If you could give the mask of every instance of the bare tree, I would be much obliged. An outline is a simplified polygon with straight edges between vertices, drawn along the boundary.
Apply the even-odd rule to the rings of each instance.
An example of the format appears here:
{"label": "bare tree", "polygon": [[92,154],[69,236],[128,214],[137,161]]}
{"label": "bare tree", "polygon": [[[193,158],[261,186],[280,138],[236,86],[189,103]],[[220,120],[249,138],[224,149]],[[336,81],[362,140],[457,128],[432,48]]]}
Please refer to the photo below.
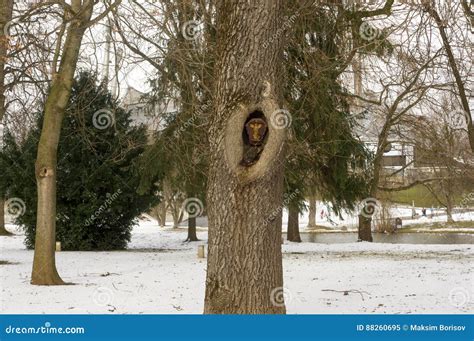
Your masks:
{"label": "bare tree", "polygon": [[[117,43],[123,44],[134,56],[152,67],[152,71],[148,78],[153,87],[146,99],[154,105],[166,107],[168,103],[173,103],[177,112],[169,116],[166,128],[155,136],[154,145],[149,150],[149,154],[160,151],[161,159],[166,158],[167,170],[164,182],[172,196],[165,196],[166,206],[171,212],[176,228],[182,217],[182,204],[184,199],[197,196],[204,191],[205,181],[206,162],[195,162],[195,159],[206,160],[207,143],[204,119],[209,113],[212,82],[212,68],[214,59],[213,48],[215,40],[214,27],[215,13],[213,1],[204,2],[198,1],[166,0],[158,3],[143,4],[133,1],[129,7],[125,6],[114,12],[114,24],[119,37]],[[188,221],[188,241],[197,241],[195,220],[193,216]],[[159,23],[156,19],[157,12],[165,19]],[[155,165],[147,164],[147,168],[156,168]],[[146,52],[142,46],[147,46]],[[163,41],[167,42],[165,48]]]}
{"label": "bare tree", "polygon": [[[416,59],[404,52],[400,52],[397,58],[401,67],[394,72],[393,68],[389,73],[393,76],[386,75],[387,78],[381,82],[383,87],[378,99],[372,102],[371,110],[372,122],[380,122],[380,126],[377,126],[377,141],[371,165],[372,172],[368,195],[371,198],[377,198],[381,186],[385,181],[386,174],[382,174],[384,153],[390,145],[391,140],[405,117],[412,113],[426,97],[428,91],[436,86],[428,75],[432,72],[434,65],[434,61],[439,57],[437,53],[425,60]],[[359,239],[365,241],[372,241],[372,235],[371,230],[373,213],[370,202],[362,203],[369,206],[362,207],[359,216],[359,224],[358,231]],[[378,78],[382,70],[375,67],[372,72],[378,72]],[[386,65],[382,68],[386,70]]]}
{"label": "bare tree", "polygon": [[441,100],[439,105],[429,107],[426,115],[411,118],[412,135],[416,146],[416,164],[434,181],[424,182],[423,184],[441,206],[446,207],[447,217],[447,222],[454,222],[453,216],[457,198],[464,192],[472,191],[472,185],[474,181],[474,159],[467,146],[469,142],[463,132],[463,125],[462,118],[458,116],[453,105],[453,98],[445,96]]}
{"label": "bare tree", "polygon": [[[424,1],[422,4],[423,8],[433,19],[439,31],[442,41],[455,82],[458,91],[458,95],[464,111],[471,150],[474,152],[474,128],[471,111],[469,103],[469,99],[466,90],[465,81],[461,74],[459,62],[456,59],[447,31],[448,21],[452,21],[453,22],[458,20],[456,13],[461,13],[459,6],[451,6],[454,4],[450,1],[446,1],[446,5],[449,6],[448,10],[451,14],[449,20],[441,18],[439,12],[431,1]],[[465,0],[463,4],[465,11],[467,8],[467,2]],[[466,47],[473,42],[464,41]],[[457,35],[464,36],[458,30]]]}
{"label": "bare tree", "polygon": [[[6,29],[6,25],[11,21],[13,9],[13,0],[1,0],[0,3],[0,124],[2,124],[5,112],[5,93],[6,89],[5,84],[5,67],[7,59],[8,44],[9,42],[8,38],[5,33]],[[4,198],[4,193],[0,192],[0,235],[11,235],[11,233],[5,229],[5,222],[4,207],[5,203]]]}
{"label": "bare tree", "polygon": [[[56,221],[56,182],[57,152],[62,122],[71,91],[74,76],[84,34],[87,28],[103,18],[108,11],[105,11],[92,20],[92,15],[95,3],[91,0],[73,0],[70,6],[63,3],[63,21],[59,33],[53,63],[51,84],[45,103],[43,124],[40,137],[35,167],[38,195],[37,223],[36,228],[35,249],[31,283],[38,285],[57,285],[64,284],[57,271],[55,263]],[[115,2],[109,9],[119,4]]]}

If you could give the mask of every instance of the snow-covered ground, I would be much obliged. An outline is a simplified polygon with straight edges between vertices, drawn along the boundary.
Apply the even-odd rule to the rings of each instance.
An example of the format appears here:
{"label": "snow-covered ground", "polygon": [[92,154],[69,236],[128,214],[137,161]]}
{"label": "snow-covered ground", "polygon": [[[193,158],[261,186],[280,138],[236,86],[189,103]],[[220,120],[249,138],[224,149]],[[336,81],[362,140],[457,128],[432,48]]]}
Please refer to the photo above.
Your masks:
{"label": "snow-covered ground", "polygon": [[[207,233],[206,229],[198,229],[198,237],[203,241],[195,243],[184,243],[186,229],[159,228],[155,221],[143,221],[133,232],[133,237],[128,251],[106,252],[59,252],[56,257],[58,269],[63,279],[75,285],[48,287],[33,286],[29,284],[33,253],[23,247],[23,236],[0,237],[0,260],[11,262],[0,266],[1,302],[1,313],[49,313],[53,314],[74,313],[184,313],[199,314],[203,312],[206,260],[197,258],[197,246],[206,243]],[[322,313],[326,314],[355,313],[474,313],[474,296],[473,245],[422,245],[359,243],[333,244],[299,243],[285,243],[283,247],[284,277],[288,313]]]}

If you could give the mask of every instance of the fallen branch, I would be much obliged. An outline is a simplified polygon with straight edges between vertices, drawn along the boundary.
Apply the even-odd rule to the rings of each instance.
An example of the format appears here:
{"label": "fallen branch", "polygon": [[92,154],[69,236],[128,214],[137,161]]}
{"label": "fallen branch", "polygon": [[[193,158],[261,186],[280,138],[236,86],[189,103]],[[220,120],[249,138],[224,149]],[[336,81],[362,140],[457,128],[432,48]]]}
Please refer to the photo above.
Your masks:
{"label": "fallen branch", "polygon": [[347,295],[350,293],[356,293],[360,294],[363,301],[364,301],[364,294],[369,295],[370,295],[368,292],[364,291],[357,290],[353,289],[349,290],[342,290],[326,289],[322,289],[322,291],[335,292],[339,292],[345,294],[343,295]]}

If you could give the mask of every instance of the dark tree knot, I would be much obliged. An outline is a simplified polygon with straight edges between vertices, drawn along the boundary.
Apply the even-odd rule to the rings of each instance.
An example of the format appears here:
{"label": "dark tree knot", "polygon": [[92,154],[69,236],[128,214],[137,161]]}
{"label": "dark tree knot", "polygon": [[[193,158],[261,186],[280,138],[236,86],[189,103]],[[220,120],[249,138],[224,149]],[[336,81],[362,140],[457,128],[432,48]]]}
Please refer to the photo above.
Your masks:
{"label": "dark tree knot", "polygon": [[53,176],[54,172],[52,168],[46,167],[41,167],[39,171],[39,177],[44,178]]}

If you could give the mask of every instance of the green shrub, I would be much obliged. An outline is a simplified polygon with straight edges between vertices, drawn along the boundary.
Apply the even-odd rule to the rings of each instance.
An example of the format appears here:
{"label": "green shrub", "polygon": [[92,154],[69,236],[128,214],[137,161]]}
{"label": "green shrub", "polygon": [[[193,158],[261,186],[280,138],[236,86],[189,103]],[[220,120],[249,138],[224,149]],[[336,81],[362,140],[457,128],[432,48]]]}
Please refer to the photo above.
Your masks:
{"label": "green shrub", "polygon": [[[74,83],[71,96],[62,128],[58,151],[57,188],[57,218],[56,237],[62,244],[63,250],[107,250],[124,249],[130,240],[132,229],[139,215],[158,203],[155,186],[139,194],[136,190],[140,180],[136,164],[147,143],[146,130],[143,126],[131,126],[130,113],[121,108],[104,86],[98,84],[97,77],[88,73],[81,73]],[[39,113],[37,124],[30,132],[23,143],[17,145],[9,133],[4,139],[5,146],[2,162],[10,167],[7,196],[21,198],[26,204],[26,212],[17,218],[17,223],[25,229],[26,235],[25,245],[29,248],[34,248],[37,202],[35,176],[35,161],[43,115]]]}

